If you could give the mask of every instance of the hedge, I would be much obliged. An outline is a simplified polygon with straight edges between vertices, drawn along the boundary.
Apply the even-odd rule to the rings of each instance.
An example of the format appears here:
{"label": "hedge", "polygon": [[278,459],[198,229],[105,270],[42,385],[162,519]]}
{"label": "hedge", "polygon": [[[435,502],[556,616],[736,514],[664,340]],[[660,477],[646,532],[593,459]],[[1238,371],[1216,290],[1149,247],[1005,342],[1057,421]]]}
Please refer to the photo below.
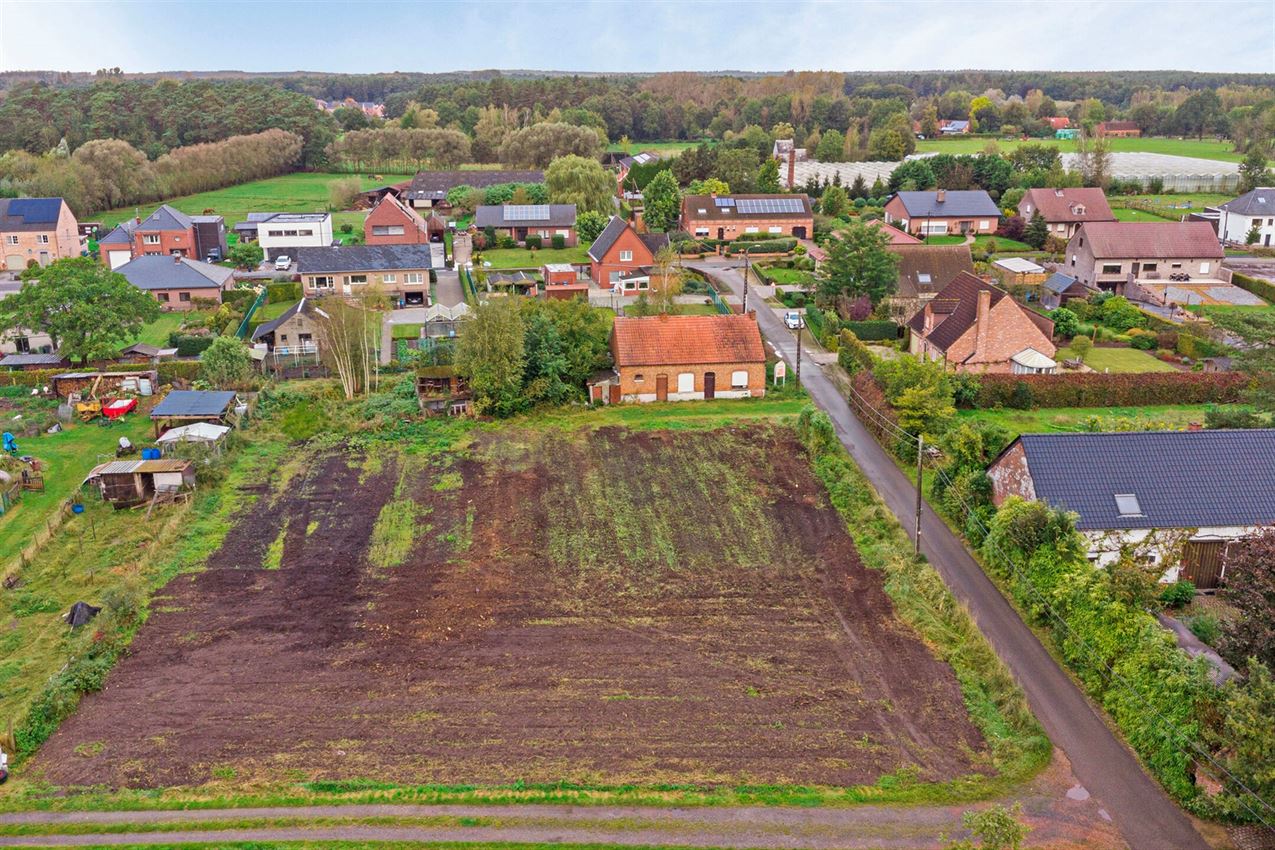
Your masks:
{"label": "hedge", "polygon": [[1232,283],[1237,286],[1269,302],[1275,303],[1275,286],[1266,281],[1233,271]]}
{"label": "hedge", "polygon": [[179,356],[188,357],[199,355],[211,345],[216,336],[212,334],[198,335],[171,332],[168,341],[170,347],[175,347]]}
{"label": "hedge", "polygon": [[750,254],[790,253],[797,245],[797,240],[793,238],[751,241],[737,240],[728,244],[728,248],[736,253],[743,253],[746,248]]}
{"label": "hedge", "polygon": [[887,320],[867,320],[865,321],[846,321],[842,323],[842,327],[853,332],[861,340],[869,341],[878,340],[893,340],[899,337],[899,326],[895,322]]}
{"label": "hedge", "polygon": [[840,328],[840,321],[836,314],[825,314],[820,308],[810,303],[806,308],[805,319],[807,326],[818,341],[828,347],[830,338],[835,338]]}
{"label": "hedge", "polygon": [[296,301],[301,298],[301,285],[297,282],[278,282],[267,285],[267,302],[276,304]]}
{"label": "hedge", "polygon": [[[48,385],[54,375],[78,371],[124,372],[137,371],[145,371],[152,367],[144,363],[114,363],[105,365],[78,366],[67,368],[22,371],[0,372],[0,386],[21,386],[34,387]],[[159,363],[156,369],[160,384],[170,384],[179,380],[191,381],[199,377],[201,364],[197,361],[179,360]]]}
{"label": "hedge", "polygon": [[241,301],[249,301],[254,300],[257,294],[254,290],[245,288],[224,291],[222,294],[223,303],[234,305]]}
{"label": "hedge", "polygon": [[979,408],[1007,407],[1099,407],[1210,403],[1223,404],[1239,402],[1248,386],[1248,376],[1237,373],[1174,372],[1169,373],[1112,374],[1094,373],[1039,375],[985,374],[978,376],[979,388],[970,407]]}

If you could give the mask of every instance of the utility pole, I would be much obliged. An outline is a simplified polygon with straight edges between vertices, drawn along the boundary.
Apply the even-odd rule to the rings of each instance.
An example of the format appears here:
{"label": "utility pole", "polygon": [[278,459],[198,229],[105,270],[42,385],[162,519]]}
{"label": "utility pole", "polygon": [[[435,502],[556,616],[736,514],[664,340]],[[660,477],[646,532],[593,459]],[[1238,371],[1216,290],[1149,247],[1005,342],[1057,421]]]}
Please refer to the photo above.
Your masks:
{"label": "utility pole", "polygon": [[924,451],[923,436],[918,433],[917,442],[917,478],[916,501],[914,547],[916,553],[920,553],[921,526],[923,497],[923,461]]}
{"label": "utility pole", "polygon": [[745,247],[745,268],[743,294],[743,303],[742,310],[745,315],[748,313],[749,273],[750,269],[750,258],[749,251],[751,246]]}
{"label": "utility pole", "polygon": [[798,323],[797,332],[797,342],[796,365],[795,373],[797,386],[801,387],[801,369],[802,333],[803,323]]}

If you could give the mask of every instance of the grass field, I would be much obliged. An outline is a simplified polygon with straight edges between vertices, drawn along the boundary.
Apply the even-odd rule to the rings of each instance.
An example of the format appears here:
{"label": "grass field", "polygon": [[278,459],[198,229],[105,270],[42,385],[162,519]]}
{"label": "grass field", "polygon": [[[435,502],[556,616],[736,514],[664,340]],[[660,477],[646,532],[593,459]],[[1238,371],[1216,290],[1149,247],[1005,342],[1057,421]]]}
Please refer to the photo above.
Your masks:
{"label": "grass field", "polygon": [[[627,146],[627,153],[634,154],[646,151],[655,151],[665,154],[676,154],[687,148],[697,146],[700,141],[663,141],[659,142],[630,142]],[[619,152],[624,151],[626,147],[615,141],[607,147],[607,152]],[[713,140],[703,140],[709,144],[713,144]]]}
{"label": "grass field", "polygon": [[[1085,364],[1096,372],[1127,373],[1170,372],[1179,371],[1175,367],[1156,358],[1150,353],[1132,348],[1112,347],[1093,347],[1085,358]],[[1068,348],[1058,348],[1055,359],[1059,361],[1074,358],[1075,354]]]}
{"label": "grass field", "polygon": [[277,318],[297,303],[296,301],[288,300],[280,302],[269,302],[261,306],[256,312],[253,317],[254,322],[262,322],[272,320]]}
{"label": "grass field", "polygon": [[160,347],[167,347],[170,333],[179,329],[184,319],[198,313],[194,311],[174,311],[161,313],[157,320],[146,325],[142,328],[134,343],[144,343]]}
{"label": "grass field", "polygon": [[[1114,138],[1109,140],[1112,152],[1145,152],[1235,162],[1242,160],[1242,154],[1235,152],[1230,141],[1165,138]],[[983,137],[962,137],[958,138],[923,140],[917,142],[917,152],[935,152],[957,154],[975,154],[981,152],[993,141],[1002,153],[1008,153],[1025,142],[1017,139],[1006,140]],[[1071,140],[1039,139],[1029,139],[1029,143],[1045,143],[1056,147],[1063,152],[1076,152],[1076,142]]]}
{"label": "grass field", "polygon": [[765,274],[778,284],[787,285],[812,286],[816,280],[813,273],[805,270],[779,267],[765,267]]}
{"label": "grass field", "polygon": [[954,245],[963,244],[966,240],[966,236],[956,234],[950,235],[932,235],[924,237],[922,240],[925,244],[936,245]]}
{"label": "grass field", "polygon": [[558,249],[548,248],[533,250],[523,248],[503,249],[492,249],[481,252],[480,259],[483,264],[489,264],[492,269],[537,269],[548,263],[588,263],[588,246],[580,245],[575,247]]}
{"label": "grass field", "polygon": [[975,237],[973,245],[975,249],[987,251],[989,242],[994,242],[997,249],[995,253],[1011,253],[1034,252],[1035,248],[1025,243],[999,236],[985,236],[981,235]]}
{"label": "grass field", "polygon": [[[298,172],[277,177],[168,200],[168,204],[188,214],[219,214],[224,217],[228,228],[247,218],[247,212],[306,212],[327,211],[328,185],[333,181],[351,176],[338,174]],[[151,204],[106,212],[97,217],[107,226],[113,226],[139,212],[143,218],[158,204]],[[383,180],[372,180],[363,175],[359,179],[364,190],[412,176],[387,174]],[[345,220],[361,224],[363,212],[334,215],[334,230]]]}
{"label": "grass field", "polygon": [[1112,407],[1092,408],[1057,408],[1026,410],[998,409],[962,410],[957,413],[963,419],[993,423],[1006,429],[1012,437],[1024,433],[1076,432],[1086,430],[1089,423],[1098,422],[1098,430],[1115,430],[1120,427],[1135,425],[1140,430],[1184,429],[1191,423],[1203,423],[1211,405],[1181,405],[1175,406]]}

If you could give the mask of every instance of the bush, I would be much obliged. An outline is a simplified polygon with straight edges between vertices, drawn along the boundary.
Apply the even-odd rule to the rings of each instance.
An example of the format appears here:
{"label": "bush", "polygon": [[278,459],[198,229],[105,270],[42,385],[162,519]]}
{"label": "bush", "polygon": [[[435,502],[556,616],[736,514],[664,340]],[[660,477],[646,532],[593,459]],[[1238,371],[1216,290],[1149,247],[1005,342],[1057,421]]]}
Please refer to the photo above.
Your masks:
{"label": "bush", "polygon": [[857,335],[850,329],[841,330],[837,360],[839,365],[852,375],[861,368],[871,369],[873,360],[872,354]]}
{"label": "bush", "polygon": [[1148,351],[1156,348],[1158,344],[1158,336],[1153,332],[1140,329],[1133,329],[1129,334],[1131,347],[1138,350]]}
{"label": "bush", "polygon": [[818,341],[826,346],[830,338],[836,335],[840,327],[839,321],[834,313],[826,313],[815,305],[811,304],[806,307],[805,317],[807,326]]}
{"label": "bush", "polygon": [[293,302],[301,299],[301,286],[299,282],[287,281],[289,282],[275,282],[267,285],[267,302],[275,304]]}
{"label": "bush", "polygon": [[1207,357],[1227,355],[1231,351],[1227,346],[1204,338],[1181,332],[1178,336],[1177,343],[1175,347],[1176,352],[1182,356],[1197,360]]}
{"label": "bush", "polygon": [[554,234],[551,239],[551,244],[554,249],[561,249],[565,248],[565,237],[561,234]]}
{"label": "bush", "polygon": [[1275,302],[1275,285],[1263,280],[1238,273],[1234,273],[1232,279],[1234,285],[1262,298],[1269,302]]}
{"label": "bush", "polygon": [[199,355],[212,345],[213,341],[219,337],[210,334],[194,335],[175,331],[169,334],[168,346],[176,348],[179,356],[189,357]]}
{"label": "bush", "polygon": [[1076,336],[1079,331],[1079,318],[1074,311],[1065,307],[1060,307],[1050,311],[1047,315],[1054,323],[1054,334],[1060,338],[1071,338]]}
{"label": "bush", "polygon": [[766,254],[781,254],[793,251],[798,241],[794,238],[771,239],[763,238],[759,239],[755,236],[745,236],[738,238],[732,242],[728,243],[728,248],[737,253],[743,253],[746,248],[751,255]]}
{"label": "bush", "polygon": [[524,241],[525,247],[530,250],[539,250],[542,246],[542,237],[538,235],[528,235]]}
{"label": "bush", "polygon": [[895,322],[887,320],[867,320],[863,321],[845,321],[841,326],[851,331],[858,339],[867,341],[888,340],[896,340],[899,335],[899,327]]}
{"label": "bush", "polygon": [[987,408],[1012,406],[1011,402],[1028,393],[1034,406],[1045,408],[1070,407],[1100,407],[1193,404],[1230,404],[1242,401],[1248,384],[1247,376],[1237,373],[1166,372],[1160,373],[1125,374],[1083,373],[1077,374],[1029,375],[981,374],[978,393],[973,403],[964,406]]}
{"label": "bush", "polygon": [[344,234],[351,234],[353,231],[353,225],[347,222],[340,225],[339,231]]}
{"label": "bush", "polygon": [[1206,612],[1192,617],[1185,621],[1188,628],[1196,637],[1204,643],[1213,646],[1220,642],[1222,631],[1220,620],[1214,614]]}
{"label": "bush", "polygon": [[1165,586],[1159,597],[1161,602],[1169,608],[1180,608],[1190,603],[1194,598],[1196,590],[1195,586],[1191,581],[1181,580]]}

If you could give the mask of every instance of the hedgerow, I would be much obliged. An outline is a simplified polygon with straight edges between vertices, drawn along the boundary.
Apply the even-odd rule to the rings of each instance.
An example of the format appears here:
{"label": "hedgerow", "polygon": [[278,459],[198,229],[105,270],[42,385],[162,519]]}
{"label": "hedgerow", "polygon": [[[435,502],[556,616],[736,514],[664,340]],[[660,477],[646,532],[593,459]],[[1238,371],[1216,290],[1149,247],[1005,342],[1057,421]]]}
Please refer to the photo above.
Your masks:
{"label": "hedgerow", "polygon": [[1248,376],[1238,373],[1166,372],[1162,373],[1120,374],[1095,373],[1038,375],[987,374],[979,376],[978,390],[971,402],[961,406],[976,408],[1012,407],[1020,408],[1101,407],[1177,404],[1223,404],[1240,402],[1249,382]]}

